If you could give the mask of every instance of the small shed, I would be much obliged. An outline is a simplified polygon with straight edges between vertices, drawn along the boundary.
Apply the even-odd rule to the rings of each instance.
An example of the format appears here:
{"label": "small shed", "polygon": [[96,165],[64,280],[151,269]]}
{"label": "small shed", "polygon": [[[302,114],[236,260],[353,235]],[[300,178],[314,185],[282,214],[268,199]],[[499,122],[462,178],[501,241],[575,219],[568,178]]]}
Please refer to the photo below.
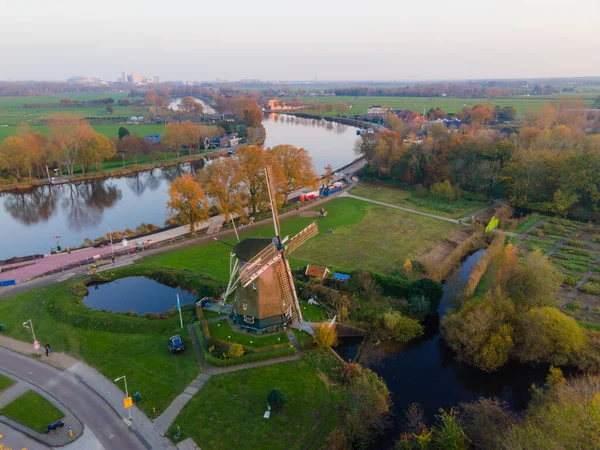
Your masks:
{"label": "small shed", "polygon": [[350,277],[351,276],[347,274],[335,273],[334,273],[332,277],[332,279],[339,281],[348,281]]}
{"label": "small shed", "polygon": [[322,267],[313,265],[307,265],[305,273],[306,276],[317,278],[323,280],[329,272],[329,271],[326,267]]}

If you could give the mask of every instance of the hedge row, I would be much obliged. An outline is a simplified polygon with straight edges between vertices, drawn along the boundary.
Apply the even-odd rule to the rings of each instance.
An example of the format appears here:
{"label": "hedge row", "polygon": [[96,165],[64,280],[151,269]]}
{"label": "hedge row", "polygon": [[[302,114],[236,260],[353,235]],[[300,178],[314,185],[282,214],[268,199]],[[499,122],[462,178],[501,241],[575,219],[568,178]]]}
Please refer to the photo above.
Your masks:
{"label": "hedge row", "polygon": [[505,234],[501,231],[496,231],[492,241],[487,248],[486,252],[476,264],[472,268],[463,293],[467,298],[472,297],[479,283],[489,266],[491,262],[495,260],[501,256],[504,248]]}
{"label": "hedge row", "polygon": [[[284,356],[290,356],[296,354],[296,349],[288,344],[277,344],[273,346],[266,347],[266,350],[262,350],[252,349],[253,353],[247,353],[239,358],[233,359],[223,359],[217,358],[211,355],[206,348],[205,343],[205,339],[210,337],[207,324],[203,319],[193,324],[196,331],[204,356],[208,364],[220,367],[224,367],[242,364],[250,362],[267,360]],[[230,345],[230,343],[221,341],[214,339],[218,342],[224,345]],[[202,331],[206,329],[206,334]],[[248,347],[244,347],[245,352]]]}

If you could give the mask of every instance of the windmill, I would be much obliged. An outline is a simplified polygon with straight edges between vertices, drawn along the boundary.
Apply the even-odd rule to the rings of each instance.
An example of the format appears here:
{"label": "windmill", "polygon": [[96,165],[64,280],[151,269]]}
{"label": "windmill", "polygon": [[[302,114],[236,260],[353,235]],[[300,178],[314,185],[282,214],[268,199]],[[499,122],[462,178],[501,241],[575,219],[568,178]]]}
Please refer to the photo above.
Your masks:
{"label": "windmill", "polygon": [[275,187],[271,167],[266,167],[265,172],[275,234],[274,238],[247,238],[235,245],[230,258],[230,280],[226,291],[223,295],[223,300],[234,292],[233,307],[234,311],[233,319],[239,326],[256,330],[262,330],[282,325],[288,322],[302,322],[302,316],[289,263],[286,256],[319,232],[316,220],[290,239],[281,235],[278,215],[275,200]]}

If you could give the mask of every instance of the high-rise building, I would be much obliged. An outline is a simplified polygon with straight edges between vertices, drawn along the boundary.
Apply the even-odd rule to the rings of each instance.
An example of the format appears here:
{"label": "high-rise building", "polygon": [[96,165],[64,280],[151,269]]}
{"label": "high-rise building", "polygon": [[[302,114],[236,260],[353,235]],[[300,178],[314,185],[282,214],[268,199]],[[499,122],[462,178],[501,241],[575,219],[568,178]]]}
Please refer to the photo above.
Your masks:
{"label": "high-rise building", "polygon": [[140,83],[142,82],[142,78],[141,74],[137,72],[134,72],[131,74],[133,83]]}
{"label": "high-rise building", "polygon": [[154,83],[160,83],[160,76],[154,76],[153,79],[154,79]]}
{"label": "high-rise building", "polygon": [[132,74],[128,74],[127,77],[127,82],[129,83],[133,83],[133,79]]}
{"label": "high-rise building", "polygon": [[121,73],[121,81],[124,83],[128,82],[127,81],[127,77],[125,72],[123,70]]}

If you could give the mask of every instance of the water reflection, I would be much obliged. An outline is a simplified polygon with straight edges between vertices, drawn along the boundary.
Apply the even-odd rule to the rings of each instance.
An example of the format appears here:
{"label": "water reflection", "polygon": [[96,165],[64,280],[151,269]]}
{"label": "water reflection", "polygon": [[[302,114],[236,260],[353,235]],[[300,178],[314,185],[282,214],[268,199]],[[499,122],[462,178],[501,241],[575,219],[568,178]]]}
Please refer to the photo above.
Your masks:
{"label": "water reflection", "polygon": [[[176,165],[125,176],[51,187],[45,186],[25,192],[0,194],[0,260],[12,257],[32,254],[47,253],[55,244],[54,236],[62,236],[61,245],[75,247],[81,245],[86,238],[94,239],[107,234],[109,226],[112,230],[134,229],[143,222],[162,226],[169,215],[166,207],[169,184],[184,173],[195,172],[211,162],[198,161],[193,164]],[[321,174],[325,165],[330,164],[337,168],[347,165],[355,158],[353,147],[356,137],[354,128],[320,120],[299,118],[286,115],[270,115],[262,121],[267,131],[266,146],[290,144],[307,149],[313,159],[315,170]]]}

